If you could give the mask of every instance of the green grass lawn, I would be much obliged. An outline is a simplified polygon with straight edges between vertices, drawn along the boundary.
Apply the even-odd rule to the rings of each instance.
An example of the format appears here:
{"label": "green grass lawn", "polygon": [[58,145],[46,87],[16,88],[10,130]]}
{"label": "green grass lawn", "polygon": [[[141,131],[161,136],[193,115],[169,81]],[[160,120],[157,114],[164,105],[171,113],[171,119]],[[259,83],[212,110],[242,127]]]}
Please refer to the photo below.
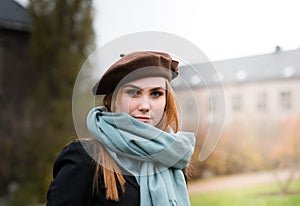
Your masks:
{"label": "green grass lawn", "polygon": [[191,202],[191,206],[300,206],[300,180],[295,181],[291,184],[290,191],[297,191],[298,193],[287,195],[283,195],[279,194],[279,186],[276,184],[272,184],[248,187],[223,191],[207,192],[208,193],[190,195]]}

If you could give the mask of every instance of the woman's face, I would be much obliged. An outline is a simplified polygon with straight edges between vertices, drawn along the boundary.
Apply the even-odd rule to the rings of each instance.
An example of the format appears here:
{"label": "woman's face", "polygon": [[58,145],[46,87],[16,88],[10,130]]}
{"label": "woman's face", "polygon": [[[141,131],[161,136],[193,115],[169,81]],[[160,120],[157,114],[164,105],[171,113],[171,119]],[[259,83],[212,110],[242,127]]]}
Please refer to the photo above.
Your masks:
{"label": "woman's face", "polygon": [[129,82],[122,86],[117,94],[115,103],[114,112],[126,112],[130,115],[138,120],[156,127],[160,122],[164,114],[166,103],[166,79],[162,77],[148,77]]}

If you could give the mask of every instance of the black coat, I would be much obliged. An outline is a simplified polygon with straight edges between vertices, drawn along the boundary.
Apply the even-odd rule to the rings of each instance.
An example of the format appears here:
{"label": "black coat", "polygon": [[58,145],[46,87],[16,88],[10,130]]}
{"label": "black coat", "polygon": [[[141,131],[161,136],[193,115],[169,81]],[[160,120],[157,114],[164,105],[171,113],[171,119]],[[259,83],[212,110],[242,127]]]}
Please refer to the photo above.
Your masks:
{"label": "black coat", "polygon": [[53,174],[54,178],[49,188],[47,196],[47,206],[113,206],[136,206],[140,205],[140,188],[134,176],[124,176],[126,182],[124,195],[119,189],[119,201],[117,202],[105,199],[105,190],[103,180],[101,177],[99,180],[99,194],[93,193],[93,178],[96,166],[94,161],[86,152],[80,142],[73,142],[64,148],[56,160],[54,165]]}

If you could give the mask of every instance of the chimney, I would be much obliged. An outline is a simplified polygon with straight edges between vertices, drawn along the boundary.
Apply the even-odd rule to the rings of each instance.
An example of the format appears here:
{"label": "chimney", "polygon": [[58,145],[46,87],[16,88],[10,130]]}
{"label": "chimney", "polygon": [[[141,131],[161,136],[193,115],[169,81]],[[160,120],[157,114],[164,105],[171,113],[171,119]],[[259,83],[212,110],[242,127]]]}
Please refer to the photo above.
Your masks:
{"label": "chimney", "polygon": [[282,48],[281,47],[277,45],[275,48],[274,54],[275,53],[276,54],[282,51]]}

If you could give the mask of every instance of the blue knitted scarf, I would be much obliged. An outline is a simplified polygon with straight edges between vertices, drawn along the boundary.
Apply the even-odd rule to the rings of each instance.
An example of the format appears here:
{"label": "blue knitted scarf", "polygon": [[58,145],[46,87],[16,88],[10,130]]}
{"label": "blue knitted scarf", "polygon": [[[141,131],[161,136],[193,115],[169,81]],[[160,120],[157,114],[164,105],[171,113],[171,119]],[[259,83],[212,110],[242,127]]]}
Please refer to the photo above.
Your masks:
{"label": "blue knitted scarf", "polygon": [[144,123],[133,118],[125,112],[116,113],[106,112],[104,107],[95,107],[89,113],[87,119],[87,126],[92,135],[105,146],[108,152],[120,167],[123,171],[135,176],[137,181],[140,186],[141,206],[186,206],[190,205],[185,179],[182,170],[187,167],[194,149],[195,139],[194,134],[186,132],[168,133],[150,125]]}

